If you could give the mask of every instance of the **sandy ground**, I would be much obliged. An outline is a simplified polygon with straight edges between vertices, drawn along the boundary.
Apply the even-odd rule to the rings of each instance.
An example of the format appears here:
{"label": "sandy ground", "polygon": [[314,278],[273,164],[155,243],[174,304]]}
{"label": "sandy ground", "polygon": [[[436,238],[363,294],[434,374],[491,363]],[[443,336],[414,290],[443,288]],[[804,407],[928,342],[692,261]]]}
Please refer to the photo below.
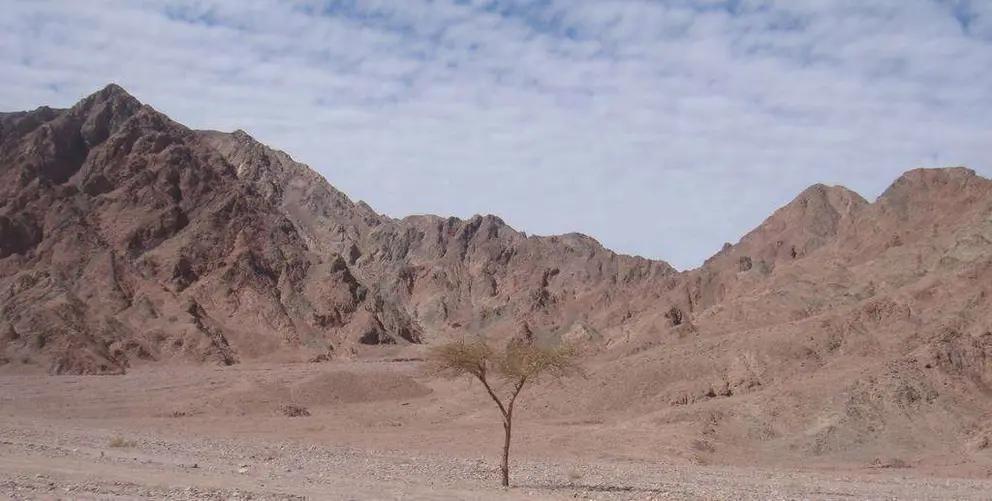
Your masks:
{"label": "sandy ground", "polygon": [[[59,377],[0,374],[0,497],[11,499],[121,500],[126,499],[356,499],[604,499],[706,499],[992,499],[992,481],[929,476],[911,469],[872,469],[819,471],[700,466],[655,454],[615,428],[607,433],[601,419],[562,421],[520,418],[516,427],[511,490],[499,489],[497,471],[500,431],[495,412],[464,383],[426,380],[416,374],[417,363],[244,365],[225,368],[205,367],[140,368],[120,377]],[[288,402],[308,408],[311,416],[285,417],[278,409]],[[606,446],[612,433],[615,447]]]}

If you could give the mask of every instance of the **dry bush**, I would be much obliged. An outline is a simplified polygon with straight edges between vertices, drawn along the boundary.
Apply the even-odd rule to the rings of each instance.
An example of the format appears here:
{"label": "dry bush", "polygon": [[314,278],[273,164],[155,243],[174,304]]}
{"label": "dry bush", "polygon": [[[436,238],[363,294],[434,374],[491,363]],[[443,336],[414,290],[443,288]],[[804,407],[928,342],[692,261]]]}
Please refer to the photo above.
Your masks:
{"label": "dry bush", "polygon": [[136,441],[128,440],[120,436],[115,435],[108,438],[108,446],[112,448],[129,448],[137,446]]}
{"label": "dry bush", "polygon": [[900,458],[892,458],[887,461],[883,461],[877,457],[870,466],[872,468],[889,468],[898,469],[909,468],[912,466],[907,462]]}
{"label": "dry bush", "polygon": [[691,442],[691,447],[694,451],[701,452],[711,453],[715,451],[714,446],[707,441],[701,440],[696,439]]}
{"label": "dry bush", "polygon": [[573,468],[568,471],[567,475],[569,482],[574,484],[583,478],[583,473],[577,469]]}
{"label": "dry bush", "polygon": [[309,411],[305,408],[300,406],[294,405],[282,405],[279,410],[281,414],[287,417],[305,417],[311,415]]}

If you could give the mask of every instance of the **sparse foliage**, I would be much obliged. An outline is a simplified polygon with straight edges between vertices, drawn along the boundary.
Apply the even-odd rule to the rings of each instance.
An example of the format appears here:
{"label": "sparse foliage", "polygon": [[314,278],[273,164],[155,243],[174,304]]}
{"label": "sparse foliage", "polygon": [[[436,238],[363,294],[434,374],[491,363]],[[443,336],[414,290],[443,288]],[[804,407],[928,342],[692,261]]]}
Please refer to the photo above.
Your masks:
{"label": "sparse foliage", "polygon": [[742,256],[739,260],[739,265],[740,271],[745,272],[751,270],[753,264],[751,256]]}
{"label": "sparse foliage", "polygon": [[120,436],[114,435],[116,436],[111,436],[108,440],[108,446],[112,448],[129,448],[137,446],[136,441],[128,440]]}
{"label": "sparse foliage", "polygon": [[482,339],[469,341],[461,340],[439,345],[432,348],[428,360],[428,366],[434,374],[449,378],[470,377],[479,381],[498,408],[503,419],[504,441],[501,469],[503,487],[509,485],[509,454],[514,406],[525,384],[537,382],[542,379],[557,380],[573,375],[582,375],[583,371],[577,362],[577,350],[567,345],[555,347],[545,346],[534,342],[512,341],[503,349],[496,349]]}
{"label": "sparse foliage", "polygon": [[574,484],[580,480],[581,480],[583,476],[582,472],[577,469],[570,469],[567,474],[570,483]]}
{"label": "sparse foliage", "polygon": [[677,307],[673,305],[666,313],[664,317],[668,319],[672,326],[678,326],[682,324],[683,320],[683,314],[682,310]]}

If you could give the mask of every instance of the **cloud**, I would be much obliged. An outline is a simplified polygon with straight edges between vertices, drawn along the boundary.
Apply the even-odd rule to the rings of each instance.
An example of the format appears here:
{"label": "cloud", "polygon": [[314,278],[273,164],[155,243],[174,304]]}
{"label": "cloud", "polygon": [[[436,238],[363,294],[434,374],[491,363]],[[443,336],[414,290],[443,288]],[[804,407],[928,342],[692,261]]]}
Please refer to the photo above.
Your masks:
{"label": "cloud", "polygon": [[992,2],[960,0],[409,0],[90,0],[2,0],[4,15],[0,20],[0,73],[5,77],[0,109],[28,109],[44,104],[64,106],[114,80],[139,98],[193,128],[241,129],[313,166],[340,189],[390,215],[495,213],[528,233],[585,232],[618,251],[665,259],[682,269],[699,264],[725,241],[734,241],[807,186],[817,182],[843,184],[872,198],[904,171],[921,165],[967,165],[988,175],[992,146]]}

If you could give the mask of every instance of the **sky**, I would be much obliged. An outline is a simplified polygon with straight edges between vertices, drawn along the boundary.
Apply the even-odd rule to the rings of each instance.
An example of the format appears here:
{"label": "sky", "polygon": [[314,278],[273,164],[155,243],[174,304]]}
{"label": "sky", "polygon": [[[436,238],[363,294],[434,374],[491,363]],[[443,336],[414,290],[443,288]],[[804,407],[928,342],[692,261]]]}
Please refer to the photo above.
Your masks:
{"label": "sky", "polygon": [[86,0],[0,0],[0,110],[13,111],[47,105],[65,107],[115,81],[141,100],[192,128],[239,129],[313,167],[347,195],[393,217],[426,213],[464,217],[489,213],[530,234],[585,233],[618,252],[666,260],[681,270],[697,266],[727,242],[733,243],[812,183],[843,184],[873,201],[900,174],[915,167],[965,165],[989,177],[992,167],[992,0]]}

